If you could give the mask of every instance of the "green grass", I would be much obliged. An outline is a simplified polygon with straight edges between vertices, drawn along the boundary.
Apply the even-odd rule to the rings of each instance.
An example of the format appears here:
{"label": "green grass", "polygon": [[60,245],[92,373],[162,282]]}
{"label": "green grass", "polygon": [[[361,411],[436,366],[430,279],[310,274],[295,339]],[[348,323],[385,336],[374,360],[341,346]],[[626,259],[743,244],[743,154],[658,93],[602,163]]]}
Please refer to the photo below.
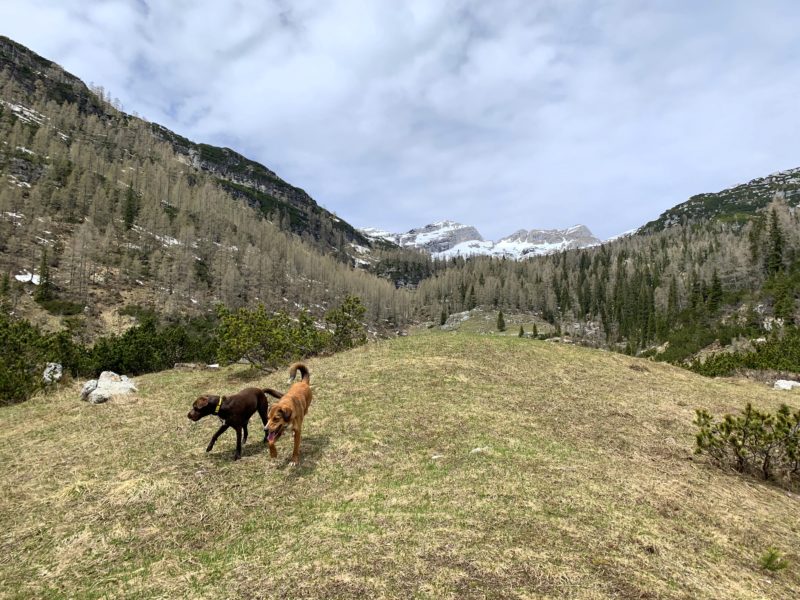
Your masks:
{"label": "green grass", "polygon": [[[752,382],[708,379],[674,367],[595,350],[503,336],[435,332],[379,343],[310,363],[315,398],[305,424],[300,467],[289,467],[290,440],[281,439],[277,461],[268,459],[254,418],[242,461],[232,463],[233,433],[223,435],[210,455],[203,451],[218,423],[209,418],[192,425],[185,417],[191,401],[200,392],[229,393],[252,383],[284,389],[284,374],[252,378],[240,368],[195,372],[166,372],[138,378],[138,396],[94,407],[77,400],[78,386],[0,410],[0,554],[0,597],[89,598],[793,598],[800,584],[798,497],[776,487],[719,470],[693,455],[693,411],[698,406],[715,413],[735,411],[747,401],[773,410],[781,401],[800,406],[800,393],[777,393]],[[776,548],[790,566],[766,576],[758,561],[766,548]]]}
{"label": "green grass", "polygon": [[498,310],[473,309],[467,319],[458,323],[453,329],[461,333],[467,333],[490,334],[502,336],[518,336],[520,324],[522,325],[527,336],[532,335],[534,323],[539,334],[554,334],[555,328],[549,323],[528,313],[504,313],[504,319],[506,326],[506,330],[502,332],[498,331],[497,326]]}

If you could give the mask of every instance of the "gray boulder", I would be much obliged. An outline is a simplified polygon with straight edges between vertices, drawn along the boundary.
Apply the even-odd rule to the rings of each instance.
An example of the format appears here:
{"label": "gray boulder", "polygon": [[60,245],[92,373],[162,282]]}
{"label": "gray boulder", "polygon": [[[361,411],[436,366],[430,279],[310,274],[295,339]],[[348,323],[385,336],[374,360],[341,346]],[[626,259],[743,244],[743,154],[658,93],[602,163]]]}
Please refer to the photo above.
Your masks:
{"label": "gray boulder", "polygon": [[121,376],[110,371],[104,371],[97,380],[91,380],[84,384],[81,393],[81,399],[93,404],[98,404],[103,403],[116,396],[123,396],[138,391],[134,381],[123,375]]}
{"label": "gray boulder", "polygon": [[47,363],[46,367],[43,373],[43,381],[46,385],[50,385],[56,383],[61,380],[63,373],[63,368],[60,363]]}

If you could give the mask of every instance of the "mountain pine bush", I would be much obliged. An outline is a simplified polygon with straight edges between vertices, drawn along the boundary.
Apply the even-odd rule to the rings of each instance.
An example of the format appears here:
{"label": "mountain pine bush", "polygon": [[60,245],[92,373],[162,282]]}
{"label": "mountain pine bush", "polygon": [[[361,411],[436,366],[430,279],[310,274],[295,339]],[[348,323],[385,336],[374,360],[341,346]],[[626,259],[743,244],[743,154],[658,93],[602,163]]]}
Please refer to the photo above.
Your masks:
{"label": "mountain pine bush", "polygon": [[366,309],[358,296],[348,295],[340,306],[327,312],[324,319],[332,330],[332,335],[329,342],[331,350],[336,351],[345,350],[366,343],[366,333],[363,321]]}
{"label": "mountain pine bush", "polygon": [[304,310],[296,319],[282,311],[270,312],[263,304],[253,309],[241,308],[233,312],[221,306],[216,310],[220,320],[219,339],[220,337],[219,356],[223,362],[235,362],[243,358],[256,368],[269,372],[300,358],[321,352],[327,345],[327,333],[318,331],[311,316]]}
{"label": "mountain pine bush", "polygon": [[795,372],[800,372],[800,329],[791,325],[774,334],[765,342],[757,345],[751,353],[735,354],[722,353],[707,357],[703,364],[698,360],[694,361],[690,367],[695,372],[708,376],[721,376],[730,375],[741,369],[773,370]]}
{"label": "mountain pine bush", "polygon": [[749,402],[739,416],[727,414],[718,422],[705,410],[697,409],[694,423],[699,429],[696,435],[696,454],[707,453],[718,466],[733,469],[741,473],[757,474],[765,480],[775,480],[791,486],[800,480],[800,410],[793,413],[787,405],[782,405],[775,414],[756,410]]}
{"label": "mountain pine bush", "polygon": [[0,404],[10,404],[23,401],[42,386],[42,374],[46,361],[44,357],[43,347],[44,337],[38,329],[26,321],[20,320],[13,320],[4,314],[0,313],[0,346],[4,355],[0,363]]}

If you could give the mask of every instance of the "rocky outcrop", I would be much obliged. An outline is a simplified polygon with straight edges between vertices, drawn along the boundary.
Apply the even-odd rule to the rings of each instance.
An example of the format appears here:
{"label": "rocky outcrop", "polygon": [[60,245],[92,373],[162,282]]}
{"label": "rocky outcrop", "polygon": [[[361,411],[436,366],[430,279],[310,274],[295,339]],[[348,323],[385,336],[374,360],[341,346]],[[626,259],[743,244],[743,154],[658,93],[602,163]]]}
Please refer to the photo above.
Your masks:
{"label": "rocky outcrop", "polygon": [[113,397],[125,395],[138,391],[134,381],[123,375],[122,376],[110,371],[103,371],[98,379],[89,381],[82,387],[80,398],[92,404],[98,404],[106,402]]}

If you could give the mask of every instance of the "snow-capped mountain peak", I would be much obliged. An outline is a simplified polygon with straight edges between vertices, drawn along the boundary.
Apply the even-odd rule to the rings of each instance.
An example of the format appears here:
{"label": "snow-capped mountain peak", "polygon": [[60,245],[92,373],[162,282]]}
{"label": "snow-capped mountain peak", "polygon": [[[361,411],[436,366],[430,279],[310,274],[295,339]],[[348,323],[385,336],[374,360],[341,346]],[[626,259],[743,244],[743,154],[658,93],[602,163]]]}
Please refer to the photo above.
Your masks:
{"label": "snow-capped mountain peak", "polygon": [[475,228],[452,221],[447,220],[434,223],[400,234],[396,234],[373,228],[361,229],[362,233],[370,237],[381,238],[395,243],[403,247],[415,247],[426,251],[436,258],[464,257],[478,255],[504,256],[516,259],[534,255],[547,254],[567,249],[587,247],[601,243],[586,226],[578,225],[562,230],[521,229],[496,242],[485,240]]}
{"label": "snow-capped mountain peak", "polygon": [[399,234],[387,232],[373,228],[361,229],[362,233],[370,237],[384,239],[405,247],[413,247],[421,249],[435,255],[465,241],[474,240],[482,241],[483,239],[476,229],[453,221],[446,220],[434,223]]}

